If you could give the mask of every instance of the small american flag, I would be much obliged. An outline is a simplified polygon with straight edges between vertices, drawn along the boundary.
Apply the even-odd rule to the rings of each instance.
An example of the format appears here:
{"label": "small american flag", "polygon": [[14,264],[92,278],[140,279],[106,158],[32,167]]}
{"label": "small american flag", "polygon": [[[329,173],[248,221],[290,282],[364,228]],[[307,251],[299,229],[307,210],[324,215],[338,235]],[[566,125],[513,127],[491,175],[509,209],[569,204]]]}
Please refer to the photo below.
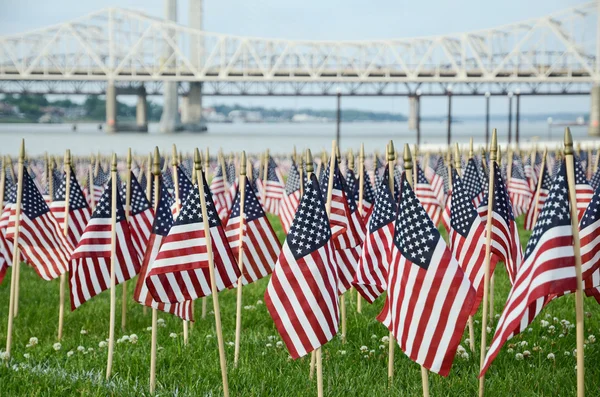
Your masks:
{"label": "small american flag", "polygon": [[580,232],[579,234],[581,247],[582,273],[582,277],[586,294],[590,295],[590,292],[597,289],[600,285],[600,240],[597,235],[600,229],[600,189],[596,189],[594,194],[579,224]]}
{"label": "small american flag", "polygon": [[524,225],[525,230],[533,230],[534,226],[535,226],[534,221],[537,217],[540,211],[541,211],[550,191],[552,180],[546,167],[543,168],[545,169],[541,169],[541,174],[539,177],[542,181],[539,192],[538,197],[538,207],[536,213],[535,204],[535,194],[527,214]]}
{"label": "small american flag", "polygon": [[[24,170],[23,175],[22,197],[18,245],[27,263],[31,265],[40,277],[46,280],[55,279],[67,270],[67,263],[73,249],[64,236],[62,230],[28,172]],[[7,227],[6,238],[14,243],[16,220],[16,203],[11,208]]]}
{"label": "small american flag", "polygon": [[426,178],[424,173],[418,164],[417,164],[415,169],[416,175],[415,193],[421,204],[425,209],[428,215],[436,226],[438,225],[441,219],[441,212],[442,210],[438,199]]}
{"label": "small american flag", "polygon": [[577,199],[578,219],[580,222],[592,198],[594,191],[586,179],[585,172],[581,165],[580,161],[576,158],[574,159],[575,173],[576,195]]}
{"label": "small american flag", "polygon": [[93,178],[92,190],[95,204],[99,201],[103,193],[107,186],[107,183],[110,178],[110,173],[105,172],[101,164],[98,164],[98,170],[97,174]]}
{"label": "small american flag", "polygon": [[[470,196],[464,184],[464,180],[459,177],[457,172],[453,169],[453,182],[451,212],[451,218],[449,236],[450,245],[453,256],[457,261],[470,281],[472,286],[476,292],[476,300],[471,314],[474,315],[477,311],[481,300],[483,296],[483,280],[485,268],[486,240],[486,229],[475,208],[471,205],[472,201]],[[493,273],[497,258],[492,255],[490,266],[490,274]]]}
{"label": "small american flag", "polygon": [[396,214],[396,204],[389,188],[389,180],[387,166],[377,194],[377,198],[367,226],[367,234],[365,238],[361,256],[353,283],[358,292],[371,304],[385,291],[387,283],[387,274],[391,257],[391,248],[393,243],[394,225]]}
{"label": "small american flag", "polygon": [[518,154],[513,154],[513,162],[511,170],[511,175],[508,180],[508,190],[510,199],[513,206],[514,216],[519,216],[527,212],[531,203],[533,194],[529,187],[529,183],[525,175],[521,158]]}
{"label": "small american flag", "polygon": [[327,343],[337,334],[339,321],[337,288],[338,280],[331,230],[325,209],[325,205],[316,176],[312,173],[305,186],[305,190],[299,208],[304,209],[296,214],[265,293],[266,306],[292,358],[299,358]]}
{"label": "small american flag", "polygon": [[[152,227],[154,220],[154,212],[142,188],[135,178],[132,171],[130,181],[131,185],[130,190],[129,226],[130,227],[132,242],[140,263],[143,259],[147,249]],[[122,191],[126,196],[126,186],[123,185]]]}
{"label": "small american flag", "polygon": [[231,200],[232,200],[231,196],[229,192],[225,186],[225,179],[223,173],[222,167],[218,165],[214,176],[211,182],[210,187],[214,200],[214,204],[219,216],[222,221],[226,220],[227,216],[232,204]]}
{"label": "small american flag", "polygon": [[140,271],[140,263],[132,243],[131,234],[127,221],[120,196],[117,191],[116,226],[116,263],[111,264],[112,198],[112,184],[110,179],[108,185],[97,204],[96,207],[74,252],[71,257],[69,271],[69,277],[72,311],[96,295],[110,288],[110,275],[111,265],[115,265],[116,285],[134,277]]}
{"label": "small american flag", "polygon": [[593,189],[597,189],[598,186],[600,186],[600,166],[597,171],[594,174],[591,179],[590,184],[591,185]]}
{"label": "small american flag", "polygon": [[[80,239],[91,216],[91,210],[76,179],[74,170],[72,168],[70,172],[68,230],[67,239],[72,246],[76,247]],[[66,202],[66,173],[64,173],[54,196],[53,200],[49,205],[51,210],[62,230],[64,225]]]}
{"label": "small american flag", "polygon": [[364,168],[363,173],[363,217],[365,221],[368,220],[376,198],[374,189],[370,179],[368,176],[366,168],[362,167]]}
{"label": "small american flag", "polygon": [[471,158],[468,162],[463,174],[462,183],[469,197],[472,201],[476,209],[483,200],[486,192],[483,191],[482,180],[475,159]]}
{"label": "small american flag", "polygon": [[263,203],[265,210],[270,213],[277,215],[279,214],[280,201],[285,188],[281,174],[273,158],[269,156],[267,170],[266,185],[262,186],[263,182],[261,179],[257,181],[265,190],[265,203]]}
{"label": "small american flag", "polygon": [[402,181],[402,194],[396,219],[392,253],[392,259],[387,281],[387,297],[384,309],[378,318],[393,334],[399,345],[409,358],[433,372],[447,377],[475,300],[475,293],[468,278],[452,255],[436,228],[416,197],[404,174]]}
{"label": "small american flag", "polygon": [[[256,281],[272,273],[275,264],[281,249],[281,246],[247,178],[245,178],[246,185],[244,205],[243,236],[243,276],[242,281],[243,285]],[[228,241],[235,258],[239,258],[239,233],[242,220],[240,213],[240,190],[238,189],[229,219],[225,229]]]}
{"label": "small american flag", "polygon": [[576,288],[575,266],[568,189],[564,160],[562,161],[550,191],[548,200],[540,214],[525,251],[525,259],[519,268],[506,304],[498,323],[496,331],[483,365],[480,376],[485,373],[505,342],[528,327],[547,302],[550,295],[563,293]]}
{"label": "small american flag", "polygon": [[186,301],[174,304],[157,302],[152,297],[148,290],[146,283],[149,268],[156,258],[163,241],[168,234],[173,224],[173,217],[170,209],[173,200],[166,187],[161,184],[160,195],[156,210],[156,214],[148,243],[148,247],[145,253],[134,293],[134,299],[143,305],[173,314],[185,320],[192,321],[192,301]]}
{"label": "small american flag", "polygon": [[446,201],[446,195],[450,189],[448,177],[448,168],[445,164],[442,156],[439,156],[436,162],[434,169],[434,173],[431,180],[431,185],[434,192],[438,199],[438,201],[441,205],[445,205]]}
{"label": "small american flag", "polygon": [[300,196],[300,175],[297,167],[295,163],[293,163],[287,178],[285,190],[281,199],[279,216],[284,232],[287,234],[291,225],[295,213],[299,204]]}
{"label": "small american flag", "polygon": [[177,181],[178,193],[179,201],[175,201],[172,203],[171,210],[174,217],[176,218],[183,203],[187,198],[189,194],[193,189],[193,185],[185,173],[180,166],[177,166]]}
{"label": "small american flag", "polygon": [[6,177],[3,202],[4,202],[4,208],[2,209],[2,213],[0,217],[0,284],[6,273],[8,267],[12,266],[12,261],[13,245],[11,241],[6,239],[6,234],[12,206],[16,203],[16,185],[9,180],[9,175],[7,172]]}
{"label": "small american flag", "polygon": [[[208,219],[203,219],[200,195],[197,185],[189,195],[168,234],[164,239],[156,258],[150,265],[146,284],[152,296],[156,301],[164,303],[179,303],[210,295],[211,291],[207,242],[209,237],[211,241],[215,270],[216,290],[220,291],[233,285],[240,276],[240,272],[230,248],[215,206],[212,200],[211,193],[202,173],[202,179]],[[209,222],[210,236],[205,236],[204,222]]]}

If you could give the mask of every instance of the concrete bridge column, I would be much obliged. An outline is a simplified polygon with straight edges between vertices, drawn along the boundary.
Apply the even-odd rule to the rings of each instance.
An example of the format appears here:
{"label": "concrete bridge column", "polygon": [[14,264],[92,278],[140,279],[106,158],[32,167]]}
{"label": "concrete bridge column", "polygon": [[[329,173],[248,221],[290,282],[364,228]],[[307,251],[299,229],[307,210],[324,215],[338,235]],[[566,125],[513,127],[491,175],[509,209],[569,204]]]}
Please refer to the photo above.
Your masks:
{"label": "concrete bridge column", "polygon": [[591,106],[589,120],[589,129],[588,134],[591,136],[600,136],[600,85],[594,85],[591,90],[590,94],[591,98]]}
{"label": "concrete bridge column", "polygon": [[117,91],[114,82],[109,82],[106,89],[106,131],[110,133],[114,133],[118,131],[117,122]]}
{"label": "concrete bridge column", "polygon": [[146,91],[143,85],[139,90],[137,97],[136,112],[136,126],[138,131],[147,133],[148,129],[147,102]]}
{"label": "concrete bridge column", "polygon": [[207,129],[203,122],[202,117],[202,83],[195,82],[190,84],[190,89],[188,94],[182,101],[181,114],[182,122],[184,125],[184,129],[190,131],[203,131]]}

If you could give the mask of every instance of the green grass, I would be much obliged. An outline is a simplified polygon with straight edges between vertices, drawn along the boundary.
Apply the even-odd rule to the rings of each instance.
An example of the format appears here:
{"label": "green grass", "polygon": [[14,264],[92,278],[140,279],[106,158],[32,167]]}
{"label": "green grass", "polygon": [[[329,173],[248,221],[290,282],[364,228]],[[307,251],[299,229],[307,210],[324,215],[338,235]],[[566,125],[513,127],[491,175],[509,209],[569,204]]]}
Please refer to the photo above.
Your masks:
{"label": "green grass", "polygon": [[[103,380],[108,350],[98,345],[108,337],[109,295],[106,291],[77,310],[66,314],[64,339],[60,351],[55,351],[58,310],[58,282],[44,282],[30,269],[22,266],[19,313],[14,326],[13,356],[9,366],[0,365],[0,396],[26,395],[31,396],[103,396],[107,395],[130,396],[148,395],[150,348],[150,313],[144,315],[141,305],[129,300],[126,332],[116,329],[116,337],[134,334],[138,336],[138,343],[123,342],[115,345],[114,375],[109,382]],[[563,329],[560,319],[575,323],[574,296],[565,296],[551,303],[531,326],[531,330],[508,342],[492,365],[486,377],[486,394],[490,396],[573,396],[576,392],[576,359],[573,355],[576,341],[574,329]],[[390,389],[387,385],[387,345],[380,340],[389,333],[375,319],[382,306],[382,300],[371,306],[364,305],[362,314],[356,313],[356,294],[348,293],[348,341],[345,345],[337,338],[323,348],[325,395],[332,396],[421,396],[420,368],[396,348],[394,382]],[[310,357],[292,361],[284,347],[278,347],[279,336],[262,301],[267,279],[244,288],[243,326],[239,369],[233,367],[233,347],[226,346],[230,391],[233,396],[295,396],[316,395],[316,383],[308,379]],[[173,396],[221,395],[222,389],[213,316],[210,312],[206,319],[200,319],[201,301],[196,301],[197,321],[190,333],[190,346],[183,348],[181,321],[167,314],[158,314],[165,322],[158,335],[157,395]],[[468,358],[456,357],[450,376],[446,378],[430,374],[430,388],[432,396],[450,396],[477,395],[479,355],[470,353]],[[586,346],[586,395],[600,395],[600,341]],[[233,342],[235,325],[235,290],[219,294],[225,342]],[[600,335],[600,311],[597,302],[586,298],[585,335]],[[504,266],[497,266],[495,312],[499,315],[509,291],[509,284]],[[6,324],[10,282],[9,274],[0,287],[0,319]],[[479,314],[475,328],[476,348],[478,352],[481,327]],[[532,352],[530,357],[520,362],[514,357],[525,350]],[[556,328],[554,333],[540,324],[543,318]],[[39,338],[38,346],[26,347],[31,336]],[[6,325],[0,326],[0,341],[6,340]],[[271,218],[279,236],[283,237],[278,221]],[[78,346],[94,350],[85,354],[76,350]],[[133,292],[134,282],[127,283],[129,297]],[[359,350],[366,345],[372,352],[365,354]],[[119,308],[122,289],[118,286],[117,295]],[[529,233],[522,232],[522,242],[526,243]],[[528,343],[527,347],[516,346],[521,340]],[[549,353],[555,354],[555,360],[546,359]],[[119,309],[116,324],[120,324]]]}

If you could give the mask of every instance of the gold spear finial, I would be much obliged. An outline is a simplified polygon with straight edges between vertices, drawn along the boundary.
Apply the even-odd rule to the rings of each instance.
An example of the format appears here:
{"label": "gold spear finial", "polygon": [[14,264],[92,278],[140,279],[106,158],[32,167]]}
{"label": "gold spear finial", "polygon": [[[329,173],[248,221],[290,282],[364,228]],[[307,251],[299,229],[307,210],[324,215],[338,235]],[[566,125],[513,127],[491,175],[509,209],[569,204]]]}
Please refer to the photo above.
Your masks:
{"label": "gold spear finial", "polygon": [[410,148],[408,144],[405,144],[404,149],[404,168],[405,170],[409,170],[413,168],[412,156],[411,153]]}
{"label": "gold spear finial", "polygon": [[461,160],[459,147],[458,143],[455,143],[455,168],[458,170],[462,169],[461,168]]}
{"label": "gold spear finial", "polygon": [[497,152],[498,148],[497,141],[497,130],[495,127],[492,131],[492,134],[490,148],[490,161],[495,161],[497,158]]}
{"label": "gold spear finial", "polygon": [[340,154],[339,147],[336,142],[335,149],[335,154],[337,163],[340,164],[341,162],[341,158]]}
{"label": "gold spear finial", "polygon": [[112,172],[116,172],[117,170],[117,157],[116,153],[113,153],[112,156],[111,166],[111,170]]}
{"label": "gold spear finial", "polygon": [[312,154],[310,149],[307,149],[306,154],[306,169],[307,173],[313,173],[314,171],[313,159]]}
{"label": "gold spear finial", "polygon": [[469,158],[470,159],[472,159],[474,156],[473,143],[473,139],[471,136],[470,141]]}
{"label": "gold spear finial", "polygon": [[[152,168],[152,172],[154,176],[159,176],[161,171],[160,168],[160,155],[159,150],[157,146],[155,146],[153,160]],[[150,167],[150,163],[148,166]]]}
{"label": "gold spear finial", "polygon": [[354,154],[352,150],[349,150],[348,155],[348,169],[353,171],[354,169]]}
{"label": "gold spear finial", "polygon": [[570,129],[571,128],[567,127],[565,128],[564,139],[564,147],[565,145],[564,154],[567,155],[573,155],[573,141]]}
{"label": "gold spear finial", "polygon": [[132,167],[132,153],[131,148],[128,148],[127,159],[127,167],[130,171]]}
{"label": "gold spear finial", "polygon": [[394,147],[393,140],[390,140],[387,146],[387,160],[388,162],[392,162],[396,160],[395,150]]}
{"label": "gold spear finial", "polygon": [[22,139],[19,154],[19,162],[22,163],[25,161],[25,141],[26,140]]}
{"label": "gold spear finial", "polygon": [[65,168],[71,166],[71,154],[69,149],[66,149],[64,159]]}
{"label": "gold spear finial", "polygon": [[177,145],[173,144],[172,149],[172,166],[177,166],[177,151],[176,146]]}
{"label": "gold spear finial", "polygon": [[364,144],[365,143],[361,143],[361,146],[359,154],[359,160],[362,162],[364,162],[365,157]]}
{"label": "gold spear finial", "polygon": [[[245,151],[242,151],[240,169],[240,176],[246,176],[246,172],[247,162],[246,155]],[[242,183],[244,182],[239,182]]]}

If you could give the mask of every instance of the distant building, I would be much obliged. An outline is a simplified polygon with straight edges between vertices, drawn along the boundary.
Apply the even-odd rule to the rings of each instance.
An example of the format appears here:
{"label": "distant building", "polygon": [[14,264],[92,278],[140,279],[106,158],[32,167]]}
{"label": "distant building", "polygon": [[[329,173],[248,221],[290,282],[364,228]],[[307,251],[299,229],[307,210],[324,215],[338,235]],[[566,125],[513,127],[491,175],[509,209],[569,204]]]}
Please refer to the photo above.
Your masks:
{"label": "distant building", "polygon": [[262,122],[263,120],[261,112],[254,111],[238,110],[234,110],[228,113],[228,118],[235,122]]}
{"label": "distant building", "polygon": [[5,116],[9,116],[18,115],[19,111],[18,107],[5,102],[0,102],[0,115]]}

